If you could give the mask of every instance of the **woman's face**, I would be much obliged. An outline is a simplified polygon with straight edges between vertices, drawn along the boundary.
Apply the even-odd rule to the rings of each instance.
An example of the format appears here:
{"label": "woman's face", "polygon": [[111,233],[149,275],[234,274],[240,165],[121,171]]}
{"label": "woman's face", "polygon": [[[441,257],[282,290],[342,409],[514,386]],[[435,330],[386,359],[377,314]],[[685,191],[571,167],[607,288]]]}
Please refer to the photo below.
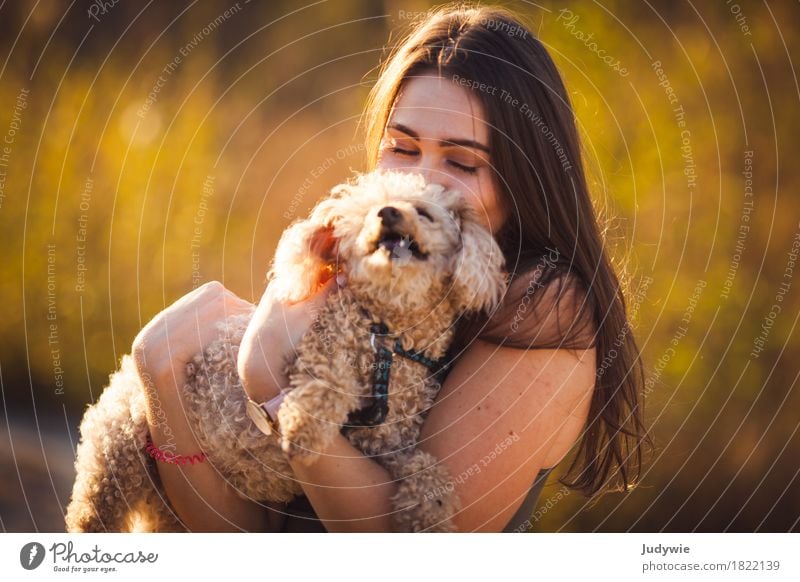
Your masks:
{"label": "woman's face", "polygon": [[428,181],[441,184],[447,188],[460,190],[476,207],[486,226],[493,234],[499,230],[506,218],[501,201],[499,188],[491,164],[489,149],[489,128],[485,121],[482,104],[466,89],[445,78],[432,74],[406,79],[395,101],[379,150],[377,168],[422,173]]}

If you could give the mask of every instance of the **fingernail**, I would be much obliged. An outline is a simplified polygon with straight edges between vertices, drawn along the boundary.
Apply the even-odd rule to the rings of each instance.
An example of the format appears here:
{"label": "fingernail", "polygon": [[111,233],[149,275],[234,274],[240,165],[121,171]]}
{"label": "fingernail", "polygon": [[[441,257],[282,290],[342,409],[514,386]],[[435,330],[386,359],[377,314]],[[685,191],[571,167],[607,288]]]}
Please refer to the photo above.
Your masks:
{"label": "fingernail", "polygon": [[347,281],[347,277],[345,273],[341,272],[336,274],[336,279],[337,285],[341,288],[346,287]]}

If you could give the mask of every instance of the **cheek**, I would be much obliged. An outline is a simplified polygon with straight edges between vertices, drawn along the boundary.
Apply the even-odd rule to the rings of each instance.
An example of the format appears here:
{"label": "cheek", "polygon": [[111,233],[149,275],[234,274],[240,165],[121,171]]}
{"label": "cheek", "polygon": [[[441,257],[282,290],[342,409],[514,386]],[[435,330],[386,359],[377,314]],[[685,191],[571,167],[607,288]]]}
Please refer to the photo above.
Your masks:
{"label": "cheek", "polygon": [[387,148],[383,148],[378,151],[378,156],[376,160],[376,169],[390,169],[405,165],[408,165],[408,159],[401,156],[393,152]]}
{"label": "cheek", "polygon": [[405,163],[401,160],[394,156],[384,156],[386,157],[379,158],[376,163],[376,169],[386,170],[395,169],[407,169],[409,164]]}
{"label": "cheek", "polygon": [[483,212],[492,213],[497,204],[497,199],[494,187],[490,179],[483,177],[475,176],[463,181],[468,199]]}
{"label": "cheek", "polygon": [[469,188],[468,200],[478,212],[483,226],[495,233],[498,230],[503,219],[503,214],[499,192],[497,191],[493,182],[490,178],[482,177],[480,178],[476,177],[472,187]]}
{"label": "cheek", "polygon": [[502,211],[502,201],[500,192],[495,181],[490,177],[486,177],[481,180],[481,189],[483,201],[488,211],[494,214],[500,214]]}

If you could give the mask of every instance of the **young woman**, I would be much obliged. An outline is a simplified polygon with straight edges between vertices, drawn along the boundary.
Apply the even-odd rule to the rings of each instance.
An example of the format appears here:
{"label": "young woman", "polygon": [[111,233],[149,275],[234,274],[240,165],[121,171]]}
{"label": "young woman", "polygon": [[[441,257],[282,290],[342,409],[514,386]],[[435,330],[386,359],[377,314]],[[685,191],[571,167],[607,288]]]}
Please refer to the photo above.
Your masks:
{"label": "young woman", "polygon": [[[578,442],[576,455],[562,483],[593,498],[608,490],[629,490],[640,473],[645,436],[640,398],[643,370],[636,342],[628,326],[623,292],[605,250],[585,179],[574,115],[559,73],[544,47],[518,18],[503,8],[457,6],[439,7],[395,47],[371,93],[365,113],[369,166],[424,173],[429,180],[460,189],[476,206],[504,252],[512,283],[499,310],[459,321],[451,354],[453,365],[421,430],[420,445],[447,466],[464,509],[453,519],[459,531],[525,531],[541,488],[549,474]],[[179,517],[191,530],[324,531],[388,531],[394,482],[381,466],[363,455],[342,436],[312,464],[292,463],[306,496],[286,507],[266,507],[240,499],[208,463],[184,467],[159,463],[159,474]],[[179,390],[184,363],[215,335],[213,323],[249,306],[215,281],[197,289],[155,317],[133,343],[141,375],[153,385],[149,408],[153,440],[158,445],[171,438],[180,454],[199,449],[182,412]],[[272,398],[287,381],[281,377],[282,361],[311,325],[313,313],[337,284],[331,279],[304,302],[279,304],[265,292],[239,352],[239,370],[248,395],[258,402]],[[165,436],[164,414],[171,434]]]}

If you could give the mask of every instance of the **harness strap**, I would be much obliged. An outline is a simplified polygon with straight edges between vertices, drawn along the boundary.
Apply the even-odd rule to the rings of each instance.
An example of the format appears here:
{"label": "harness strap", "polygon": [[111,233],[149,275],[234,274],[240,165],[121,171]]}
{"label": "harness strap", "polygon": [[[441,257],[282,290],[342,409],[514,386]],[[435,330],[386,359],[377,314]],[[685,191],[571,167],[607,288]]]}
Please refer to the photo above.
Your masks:
{"label": "harness strap", "polygon": [[[388,328],[384,322],[370,324],[370,342],[375,352],[375,367],[373,373],[372,384],[371,403],[361,409],[350,414],[344,428],[363,426],[375,426],[384,422],[388,412],[389,385],[394,353],[426,366],[436,376],[449,367],[444,358],[436,360],[425,357],[422,353],[404,349],[399,339],[395,340],[393,351],[382,345],[376,343],[376,337],[380,335],[385,336],[389,334]],[[368,313],[362,308],[363,312],[369,317]]]}

